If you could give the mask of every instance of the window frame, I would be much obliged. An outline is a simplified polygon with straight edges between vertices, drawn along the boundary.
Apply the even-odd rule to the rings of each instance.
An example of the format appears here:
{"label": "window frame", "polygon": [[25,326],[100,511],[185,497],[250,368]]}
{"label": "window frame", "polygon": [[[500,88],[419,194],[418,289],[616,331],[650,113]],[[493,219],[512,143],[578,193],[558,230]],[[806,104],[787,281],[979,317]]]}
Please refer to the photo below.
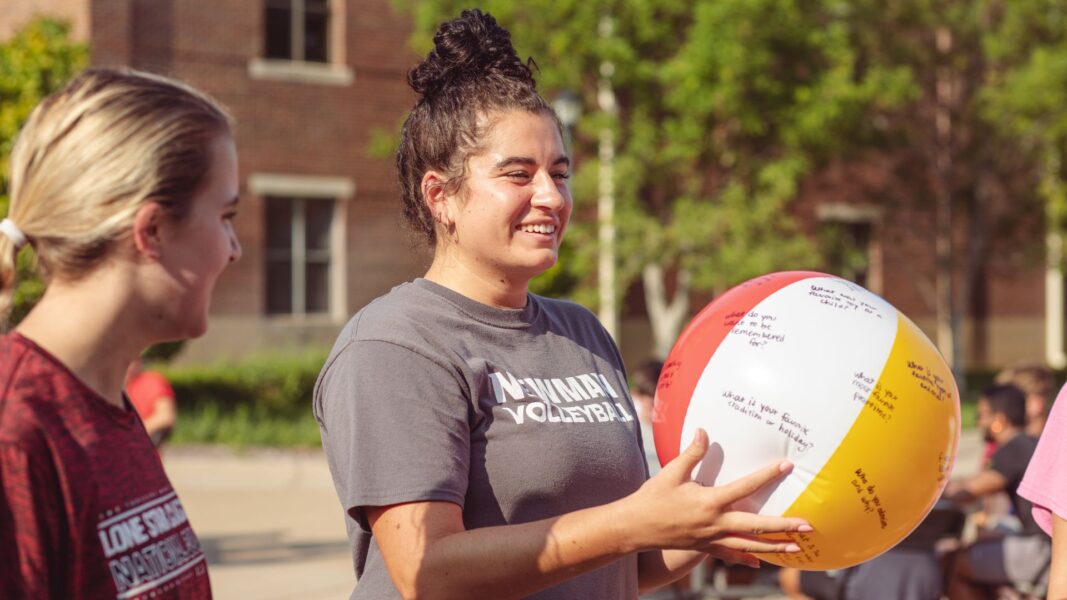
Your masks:
{"label": "window frame", "polygon": [[266,16],[268,0],[259,3],[262,22],[260,30],[263,37],[259,55],[249,59],[248,74],[252,79],[282,81],[321,85],[348,86],[354,82],[353,70],[345,65],[346,0],[326,0],[328,20],[326,30],[326,61],[304,61],[305,0],[287,0],[290,4],[290,58],[266,58],[267,48]]}
{"label": "window frame", "polygon": [[[348,316],[347,295],[347,224],[349,205],[355,193],[355,184],[351,179],[343,177],[328,177],[266,173],[253,173],[248,180],[248,188],[251,194],[261,199],[264,212],[262,224],[263,238],[263,316],[273,320],[295,320],[299,321],[320,320],[332,323],[344,322]],[[273,313],[268,311],[266,271],[272,258],[266,234],[266,207],[268,198],[287,198],[292,201],[305,200],[331,200],[333,205],[330,225],[328,250],[320,251],[328,257],[327,311],[306,313],[306,206],[301,213],[305,218],[299,227],[291,220],[290,259],[294,269],[292,277],[296,278],[296,266],[301,263],[302,283],[299,287],[293,282],[291,311],[287,313]],[[296,312],[299,306],[303,312]]]}
{"label": "window frame", "polygon": [[838,223],[847,225],[866,224],[870,228],[868,241],[865,250],[867,258],[866,283],[864,287],[876,294],[882,295],[884,286],[883,271],[883,260],[881,236],[881,226],[884,215],[882,208],[874,205],[860,204],[849,204],[837,202],[830,202],[817,205],[815,211],[816,218],[820,224]]}
{"label": "window frame", "polygon": [[[308,305],[308,270],[311,265],[325,265],[328,273],[334,261],[333,242],[333,222],[336,218],[337,199],[332,198],[297,196],[268,195],[263,197],[266,203],[283,202],[289,210],[288,223],[290,231],[288,249],[272,248],[269,244],[269,226],[265,256],[268,268],[272,261],[288,261],[290,265],[290,310],[286,312],[274,312],[270,311],[269,276],[269,267],[266,306],[266,315],[300,315],[311,316],[331,313],[332,278],[327,275],[326,306],[325,310],[309,310]],[[330,226],[328,246],[324,249],[312,249],[308,247],[308,210],[310,202],[329,202]]]}

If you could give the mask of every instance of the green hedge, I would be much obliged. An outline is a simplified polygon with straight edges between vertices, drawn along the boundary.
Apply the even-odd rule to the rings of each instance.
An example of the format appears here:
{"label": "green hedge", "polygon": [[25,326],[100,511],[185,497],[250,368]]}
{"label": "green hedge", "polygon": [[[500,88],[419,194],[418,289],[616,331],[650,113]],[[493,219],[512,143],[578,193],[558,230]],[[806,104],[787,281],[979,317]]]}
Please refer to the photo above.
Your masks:
{"label": "green hedge", "polygon": [[298,355],[251,358],[238,363],[224,363],[206,366],[168,367],[160,369],[168,378],[174,388],[179,408],[178,421],[171,438],[171,443],[224,444],[234,446],[318,446],[320,442],[317,425],[313,418],[311,401],[313,386],[327,355],[326,351],[312,351]]}
{"label": "green hedge", "polygon": [[[224,444],[234,446],[274,446],[315,447],[320,444],[318,428],[312,413],[311,397],[314,384],[327,355],[327,351],[310,351],[296,355],[251,358],[238,363],[225,363],[207,366],[167,367],[161,369],[172,382],[179,404],[179,419],[170,442],[176,444]],[[976,371],[968,374],[962,405],[962,423],[964,427],[974,427],[975,404],[979,391],[993,382],[995,371]],[[1059,381],[1063,380],[1064,373],[1058,373]]]}

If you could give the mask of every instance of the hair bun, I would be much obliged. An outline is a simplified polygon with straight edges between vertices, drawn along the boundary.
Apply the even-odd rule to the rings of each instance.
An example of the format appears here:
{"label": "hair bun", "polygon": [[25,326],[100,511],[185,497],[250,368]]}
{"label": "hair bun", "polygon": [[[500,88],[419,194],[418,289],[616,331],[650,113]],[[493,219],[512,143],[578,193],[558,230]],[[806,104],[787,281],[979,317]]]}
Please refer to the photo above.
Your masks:
{"label": "hair bun", "polygon": [[421,63],[408,74],[409,85],[421,96],[433,96],[445,89],[495,79],[515,79],[536,88],[530,66],[521,61],[512,45],[510,33],[499,25],[491,15],[478,9],[463,10],[460,17],[444,23],[438,28],[434,38],[435,47]]}

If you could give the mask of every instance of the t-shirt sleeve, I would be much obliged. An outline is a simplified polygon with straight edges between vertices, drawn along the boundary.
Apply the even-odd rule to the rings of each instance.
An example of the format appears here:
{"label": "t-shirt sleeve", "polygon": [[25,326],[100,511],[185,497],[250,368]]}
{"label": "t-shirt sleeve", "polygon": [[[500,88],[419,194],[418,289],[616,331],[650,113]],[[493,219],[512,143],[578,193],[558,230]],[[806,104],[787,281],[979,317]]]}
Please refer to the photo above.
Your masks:
{"label": "t-shirt sleeve", "polygon": [[52,589],[64,579],[58,575],[64,567],[60,549],[66,546],[59,515],[64,514],[57,479],[54,472],[47,466],[38,464],[21,448],[11,445],[0,445],[0,590],[4,590],[6,597],[46,598],[64,596],[62,589]]}
{"label": "t-shirt sleeve", "polygon": [[1026,468],[1029,457],[1025,455],[1020,444],[1012,444],[1009,442],[992,455],[990,459],[990,468],[1003,476],[1007,480],[1009,489],[1017,486]]}
{"label": "t-shirt sleeve", "polygon": [[1050,535],[1052,530],[1052,514],[1067,519],[1067,470],[1067,392],[1067,388],[1061,391],[1057,400],[1054,404],[1044,430],[1018,490],[1019,495],[1033,503],[1033,518],[1043,530]]}
{"label": "t-shirt sleeve", "polygon": [[147,418],[154,413],[157,402],[163,398],[175,399],[175,394],[172,387],[166,378],[160,372],[146,371],[139,374],[128,386],[127,392],[131,401],[141,418]]}
{"label": "t-shirt sleeve", "polygon": [[163,397],[173,398],[175,394],[172,387],[166,377],[160,373],[149,371],[144,373],[146,380],[147,395],[151,396],[154,400]]}
{"label": "t-shirt sleeve", "polygon": [[469,401],[461,376],[453,370],[412,350],[384,341],[357,341],[344,348],[327,366],[319,382],[317,402],[320,406],[324,448],[330,459],[339,496],[346,510],[364,530],[369,530],[363,508],[417,501],[447,501],[463,506],[468,483],[470,455]]}

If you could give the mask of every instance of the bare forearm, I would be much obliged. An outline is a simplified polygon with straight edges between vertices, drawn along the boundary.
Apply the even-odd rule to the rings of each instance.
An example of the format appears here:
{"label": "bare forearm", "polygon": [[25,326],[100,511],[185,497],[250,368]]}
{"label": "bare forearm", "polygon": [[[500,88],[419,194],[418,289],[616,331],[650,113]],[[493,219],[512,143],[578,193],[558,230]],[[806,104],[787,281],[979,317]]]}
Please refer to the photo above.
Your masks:
{"label": "bare forearm", "polygon": [[[632,554],[666,548],[725,552],[728,559],[747,563],[753,552],[795,552],[797,545],[758,537],[765,532],[811,531],[810,524],[795,518],[763,516],[726,509],[739,499],[747,497],[790,470],[790,463],[777,463],[725,485],[711,488],[692,481],[689,474],[706,451],[708,438],[701,430],[690,447],[632,494],[611,503],[531,523],[466,530],[460,505],[447,502],[414,502],[366,508],[367,517],[392,580],[404,598],[520,597],[534,593]],[[648,552],[642,587],[665,583],[691,569],[700,559],[696,552]],[[492,568],[478,568],[492,563]]]}
{"label": "bare forearm", "polygon": [[[626,522],[616,503],[567,514],[556,518],[518,525],[472,529],[441,537],[424,548],[422,563],[413,567],[410,577],[411,588],[403,595],[421,598],[522,597],[549,587],[622,558],[636,550],[627,542],[633,537],[619,525]],[[471,565],[489,565],[493,568],[478,568]],[[404,588],[400,580],[397,587]]]}
{"label": "bare forearm", "polygon": [[160,398],[155,405],[155,409],[152,414],[143,420],[146,431],[151,435],[160,430],[174,426],[176,419],[176,411],[173,399],[165,398]]}
{"label": "bare forearm", "polygon": [[1053,536],[1052,561],[1050,569],[1050,574],[1048,600],[1067,600],[1067,521],[1053,513]]}
{"label": "bare forearm", "polygon": [[639,588],[641,592],[652,590],[676,581],[691,571],[709,556],[704,552],[689,550],[654,550],[640,553],[639,558]]}

